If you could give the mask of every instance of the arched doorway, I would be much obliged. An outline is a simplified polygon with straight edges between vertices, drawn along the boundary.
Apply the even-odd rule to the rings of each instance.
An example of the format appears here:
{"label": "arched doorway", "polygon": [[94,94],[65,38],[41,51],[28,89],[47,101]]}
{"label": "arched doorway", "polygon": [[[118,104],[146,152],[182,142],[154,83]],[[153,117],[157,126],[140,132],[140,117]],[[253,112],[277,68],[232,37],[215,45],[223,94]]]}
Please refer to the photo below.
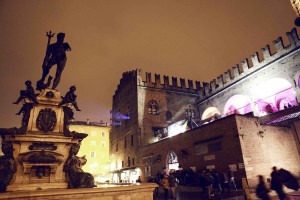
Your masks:
{"label": "arched doorway", "polygon": [[175,152],[174,151],[170,151],[167,156],[166,159],[167,169],[168,171],[173,170],[177,170],[179,169],[179,165],[178,158]]}

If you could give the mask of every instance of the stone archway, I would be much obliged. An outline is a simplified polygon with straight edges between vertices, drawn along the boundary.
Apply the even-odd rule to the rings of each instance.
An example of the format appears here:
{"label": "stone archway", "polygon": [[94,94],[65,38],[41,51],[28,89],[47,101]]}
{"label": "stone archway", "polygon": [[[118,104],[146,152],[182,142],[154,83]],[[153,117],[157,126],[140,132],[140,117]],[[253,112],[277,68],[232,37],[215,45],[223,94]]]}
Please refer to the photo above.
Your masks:
{"label": "stone archway", "polygon": [[201,120],[206,120],[206,119],[215,117],[217,118],[221,117],[221,112],[215,107],[210,107],[206,109],[203,113],[201,117]]}
{"label": "stone archway", "polygon": [[224,116],[226,116],[234,114],[244,114],[248,113],[252,111],[251,105],[251,101],[249,97],[244,95],[238,94],[229,98],[224,107]]}
{"label": "stone archway", "polygon": [[292,85],[288,80],[281,78],[272,78],[262,83],[262,84],[255,88],[255,97],[256,101],[255,101],[258,106],[260,114],[259,116],[262,116],[271,113],[273,113],[286,108],[298,105],[296,94]]}

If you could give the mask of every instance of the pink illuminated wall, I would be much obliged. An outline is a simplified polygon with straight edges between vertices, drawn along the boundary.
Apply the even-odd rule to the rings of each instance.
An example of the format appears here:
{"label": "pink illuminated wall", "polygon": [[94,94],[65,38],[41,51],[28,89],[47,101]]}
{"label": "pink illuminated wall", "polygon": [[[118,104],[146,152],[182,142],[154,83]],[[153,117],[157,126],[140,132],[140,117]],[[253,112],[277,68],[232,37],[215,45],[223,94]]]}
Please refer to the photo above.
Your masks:
{"label": "pink illuminated wall", "polygon": [[227,116],[233,114],[244,114],[248,113],[252,111],[250,102],[250,98],[246,96],[242,95],[234,95],[227,101],[224,107],[224,116]]}
{"label": "pink illuminated wall", "polygon": [[255,99],[256,105],[259,111],[259,116],[262,116],[267,114],[276,112],[293,106],[298,105],[298,103],[296,99],[296,94],[292,86],[287,80],[280,78],[274,78],[267,81],[262,84],[257,88],[256,89],[256,97]]}

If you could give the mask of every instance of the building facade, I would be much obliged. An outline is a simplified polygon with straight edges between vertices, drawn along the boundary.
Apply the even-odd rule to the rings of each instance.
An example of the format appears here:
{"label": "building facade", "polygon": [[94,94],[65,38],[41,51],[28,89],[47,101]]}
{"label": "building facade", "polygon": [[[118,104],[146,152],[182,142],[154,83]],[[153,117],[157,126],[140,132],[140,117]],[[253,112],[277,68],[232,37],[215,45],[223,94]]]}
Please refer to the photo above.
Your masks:
{"label": "building facade", "polygon": [[87,162],[82,168],[85,172],[89,172],[95,177],[95,181],[100,182],[104,182],[110,179],[109,170],[110,161],[109,156],[109,142],[110,126],[106,123],[101,122],[101,123],[92,122],[86,121],[74,121],[69,124],[69,130],[88,134],[88,136],[82,142],[78,156],[86,156]]}
{"label": "building facade", "polygon": [[243,177],[247,178],[250,185],[254,185],[257,174],[269,175],[271,167],[275,166],[287,168],[297,175],[300,173],[299,144],[300,133],[299,126],[300,73],[299,67],[300,61],[300,43],[296,28],[286,34],[290,44],[285,45],[281,37],[273,41],[273,47],[265,46],[261,52],[257,52],[215,79],[208,83],[181,79],[174,77],[170,80],[168,76],[163,76],[163,81],[157,73],[153,78],[149,72],[143,77],[141,70],[137,70],[124,73],[113,98],[112,119],[112,126],[110,138],[110,151],[112,162],[111,168],[116,174],[116,181],[123,180],[133,182],[130,174],[137,174],[142,176],[144,180],[162,170],[179,169],[192,169],[197,171],[207,168],[213,168],[221,170],[232,168],[237,175],[239,184]]}

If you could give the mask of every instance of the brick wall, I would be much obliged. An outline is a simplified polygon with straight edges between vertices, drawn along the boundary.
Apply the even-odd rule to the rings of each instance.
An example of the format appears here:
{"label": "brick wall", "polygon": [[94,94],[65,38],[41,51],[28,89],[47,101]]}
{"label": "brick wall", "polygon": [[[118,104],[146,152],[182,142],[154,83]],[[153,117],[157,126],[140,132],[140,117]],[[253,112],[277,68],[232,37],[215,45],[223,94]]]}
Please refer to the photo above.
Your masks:
{"label": "brick wall", "polygon": [[286,169],[290,171],[296,175],[298,175],[300,171],[300,161],[299,154],[293,132],[291,128],[287,127],[260,125],[257,118],[250,117],[244,116],[236,116],[237,120],[237,125],[238,129],[245,167],[249,185],[253,187],[257,184],[257,175],[263,175],[267,178],[269,178],[271,171],[273,166]]}

